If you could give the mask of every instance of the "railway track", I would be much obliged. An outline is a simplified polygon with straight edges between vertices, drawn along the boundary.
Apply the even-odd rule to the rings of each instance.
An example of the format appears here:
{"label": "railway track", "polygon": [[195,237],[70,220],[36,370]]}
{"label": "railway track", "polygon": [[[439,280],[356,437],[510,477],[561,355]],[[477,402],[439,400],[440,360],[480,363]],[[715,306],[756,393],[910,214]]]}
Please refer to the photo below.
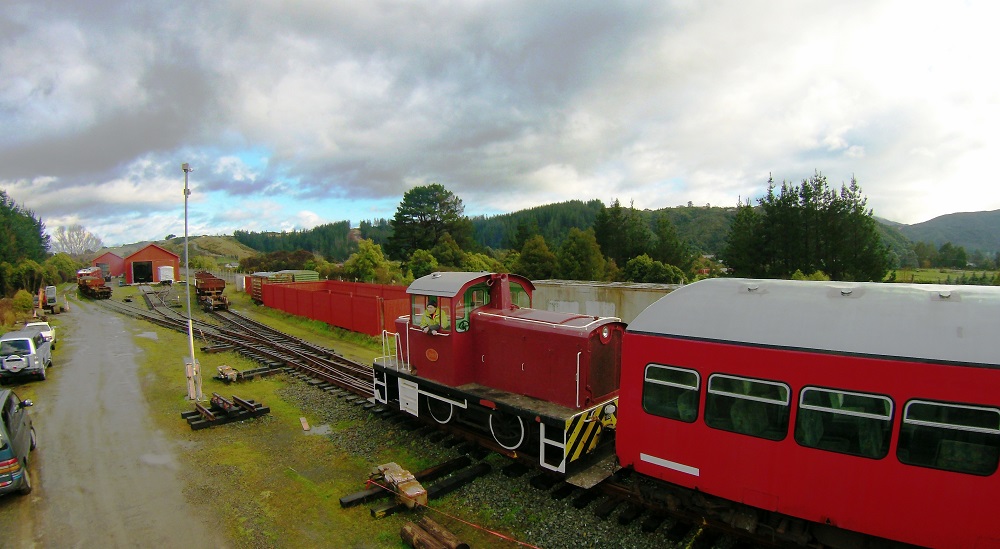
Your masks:
{"label": "railway track", "polygon": [[[233,350],[270,368],[291,368],[311,377],[364,398],[372,397],[372,367],[351,360],[330,349],[295,338],[233,311],[215,311],[210,314],[218,323],[192,319],[192,328],[195,335],[209,344],[230,346]],[[163,327],[187,334],[188,319],[174,308],[169,301],[167,292],[160,292],[144,287],[142,293],[146,305],[145,309],[122,302],[110,300],[96,301],[101,306],[127,316],[148,321]]]}

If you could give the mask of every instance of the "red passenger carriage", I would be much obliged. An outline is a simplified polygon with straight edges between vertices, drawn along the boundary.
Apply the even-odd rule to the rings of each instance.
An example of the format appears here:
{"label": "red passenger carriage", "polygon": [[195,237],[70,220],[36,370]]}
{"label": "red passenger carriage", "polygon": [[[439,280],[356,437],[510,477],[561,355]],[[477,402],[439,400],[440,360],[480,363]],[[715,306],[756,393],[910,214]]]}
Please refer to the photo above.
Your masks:
{"label": "red passenger carriage", "polygon": [[[620,368],[621,341],[625,326],[617,319],[530,309],[533,286],[529,280],[516,275],[481,273],[435,273],[412,282],[407,291],[411,299],[411,314],[397,319],[396,352],[375,362],[375,399],[397,406],[412,415],[429,417],[442,424],[452,422],[465,423],[490,434],[501,448],[535,457],[542,467],[569,475],[570,482],[590,486],[611,472],[613,457],[610,430],[615,424]],[[427,320],[429,303],[438,310],[430,324]],[[595,471],[590,467],[604,456],[606,466]]]}
{"label": "red passenger carriage", "polygon": [[988,287],[710,279],[676,290],[647,309],[630,325],[625,336],[617,443],[620,465],[665,482],[650,491],[669,503],[705,500],[672,487],[677,485],[746,505],[723,507],[730,522],[749,531],[770,528],[776,536],[793,532],[836,547],[852,542],[850,531],[931,547],[1000,547],[1000,529],[997,525],[1000,445],[1000,288]]}

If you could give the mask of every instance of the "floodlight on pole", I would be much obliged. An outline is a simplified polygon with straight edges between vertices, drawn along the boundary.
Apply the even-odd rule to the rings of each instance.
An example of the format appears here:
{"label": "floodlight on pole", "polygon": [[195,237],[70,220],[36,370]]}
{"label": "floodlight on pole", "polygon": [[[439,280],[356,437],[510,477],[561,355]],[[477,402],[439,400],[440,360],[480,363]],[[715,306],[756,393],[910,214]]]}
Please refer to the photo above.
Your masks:
{"label": "floodlight on pole", "polygon": [[203,400],[200,366],[195,357],[193,331],[193,324],[191,310],[189,254],[188,233],[188,198],[191,194],[188,184],[188,175],[192,170],[188,163],[182,163],[181,167],[184,174],[184,244],[185,266],[185,280],[187,311],[187,322],[190,362],[185,364],[185,372],[188,382],[188,399],[199,401]]}

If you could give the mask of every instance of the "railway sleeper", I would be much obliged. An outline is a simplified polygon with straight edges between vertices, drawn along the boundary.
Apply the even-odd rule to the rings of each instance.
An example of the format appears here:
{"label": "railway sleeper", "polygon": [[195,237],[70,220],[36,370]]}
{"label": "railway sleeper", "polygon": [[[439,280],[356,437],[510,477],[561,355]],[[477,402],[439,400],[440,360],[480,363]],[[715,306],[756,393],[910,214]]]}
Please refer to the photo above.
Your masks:
{"label": "railway sleeper", "polygon": [[654,510],[645,516],[640,525],[641,532],[650,533],[655,532],[668,518],[669,516],[659,511]]}
{"label": "railway sleeper", "polygon": [[572,506],[577,509],[582,509],[597,499],[601,497],[602,493],[596,489],[592,488],[584,491],[573,499]]}
{"label": "railway sleeper", "polygon": [[[461,470],[427,488],[427,494],[428,500],[440,498],[462,487],[480,477],[490,473],[492,469],[490,465],[481,462]],[[370,509],[370,513],[373,518],[383,518],[404,510],[408,507],[404,504],[395,502]]]}
{"label": "railway sleeper", "polygon": [[645,510],[643,506],[634,502],[627,502],[623,510],[619,515],[617,520],[620,525],[629,525],[641,516]]}
{"label": "railway sleeper", "polygon": [[553,490],[550,497],[554,500],[562,500],[568,497],[576,491],[577,487],[571,484],[563,482]]}
{"label": "railway sleeper", "polygon": [[530,479],[529,484],[537,490],[547,491],[553,488],[558,483],[563,481],[559,478],[546,473],[540,473]]}
{"label": "railway sleeper", "polygon": [[615,496],[610,496],[603,501],[595,508],[594,513],[595,516],[603,520],[610,516],[619,505],[623,502],[622,498]]}

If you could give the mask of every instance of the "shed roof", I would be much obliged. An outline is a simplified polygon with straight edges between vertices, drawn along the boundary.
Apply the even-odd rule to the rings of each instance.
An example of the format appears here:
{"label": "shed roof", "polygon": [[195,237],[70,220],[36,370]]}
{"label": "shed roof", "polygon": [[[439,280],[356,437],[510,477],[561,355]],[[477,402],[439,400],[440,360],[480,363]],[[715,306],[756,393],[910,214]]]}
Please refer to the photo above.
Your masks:
{"label": "shed roof", "polygon": [[162,247],[151,243],[147,245],[134,252],[125,258],[127,262],[127,260],[132,257],[141,253],[149,248],[155,248],[161,251],[166,254],[179,259],[178,255]]}

